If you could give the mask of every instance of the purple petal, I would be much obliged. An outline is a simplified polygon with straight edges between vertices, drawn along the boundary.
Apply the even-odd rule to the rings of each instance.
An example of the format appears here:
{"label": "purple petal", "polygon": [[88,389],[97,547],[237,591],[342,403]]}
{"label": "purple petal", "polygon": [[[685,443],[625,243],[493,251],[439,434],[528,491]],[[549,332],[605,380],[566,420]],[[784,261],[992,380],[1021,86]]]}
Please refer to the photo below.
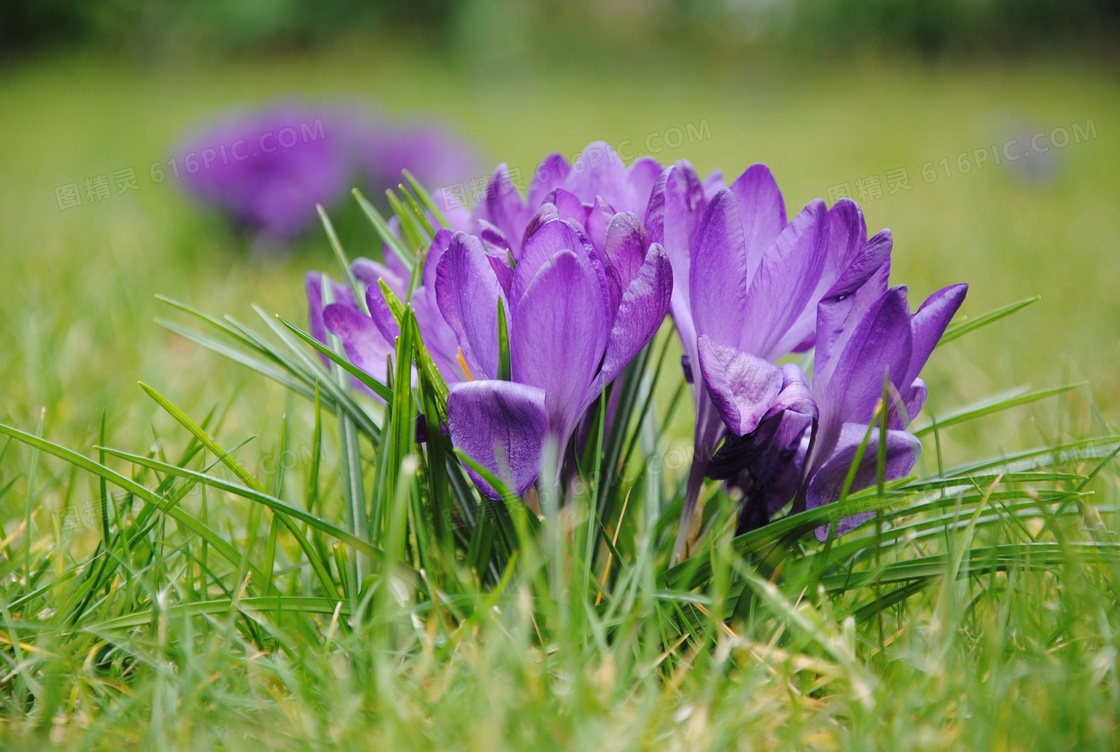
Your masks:
{"label": "purple petal", "polygon": [[564,157],[556,152],[545,158],[535,172],[529,189],[529,208],[540,206],[546,199],[545,197],[555,189],[563,185],[572,169]]}
{"label": "purple petal", "polygon": [[504,162],[496,168],[488,184],[482,203],[482,209],[478,218],[486,220],[498,228],[507,239],[514,239],[523,237],[526,226],[532,213],[510,178],[507,166]]}
{"label": "purple petal", "polygon": [[631,164],[628,173],[630,182],[634,192],[636,204],[634,210],[640,217],[645,215],[653,189],[664,167],[652,157],[642,157]]}
{"label": "purple petal", "polygon": [[[466,359],[476,378],[491,378],[497,375],[499,356],[497,306],[504,294],[480,241],[473,236],[457,232],[437,268],[436,295],[439,309],[448,325],[455,332]],[[509,311],[508,300],[505,304]]]}
{"label": "purple petal", "polygon": [[728,186],[721,170],[716,169],[703,179],[702,183],[703,189],[703,195],[707,201],[714,197],[716,193],[729,187]]}
{"label": "purple petal", "polygon": [[783,380],[781,390],[775,399],[767,415],[769,417],[784,412],[793,412],[807,417],[814,420],[818,418],[818,408],[813,396],[808,378],[802,369],[794,364],[785,364],[780,367]]}
{"label": "purple petal", "polygon": [[336,303],[326,306],[323,316],[326,327],[339,338],[344,345],[348,360],[356,367],[383,383],[386,379],[387,356],[395,351],[393,345],[386,341],[369,316],[350,306]]}
{"label": "purple petal", "polygon": [[561,442],[566,442],[577,423],[583,408],[585,395],[598,387],[595,376],[605,350],[609,325],[599,280],[587,260],[564,248],[540,268],[516,305],[510,333],[512,376],[514,380],[545,389],[551,429]]}
{"label": "purple petal", "polygon": [[807,309],[815,310],[817,301],[813,296],[820,280],[827,248],[827,210],[824,203],[818,200],[809,204],[780,234],[764,255],[746,293],[746,304],[740,315],[739,322],[751,322],[748,328],[741,327],[741,348],[770,360],[777,360],[806,338],[812,331],[812,317],[805,317],[809,326],[796,326]]}
{"label": "purple petal", "polygon": [[369,286],[366,291],[366,302],[372,320],[384,339],[389,342],[394,342],[399,335],[399,325],[392,313],[385,298],[380,286]]}
{"label": "purple petal", "polygon": [[481,218],[478,222],[478,237],[482,241],[488,252],[500,252],[504,254],[513,250],[512,245],[500,229]]}
{"label": "purple petal", "polygon": [[610,301],[609,288],[604,265],[579,225],[565,220],[554,220],[543,224],[534,234],[527,239],[513,274],[513,279],[510,286],[510,301],[515,311],[529,285],[543,266],[547,263],[558,253],[564,250],[571,250],[592,266],[599,278],[604,294],[604,306]]}
{"label": "purple petal", "polygon": [[612,219],[617,214],[603,198],[597,198],[594,205],[586,212],[586,221],[583,223],[593,246],[597,249],[603,249],[606,242],[606,233],[608,225]]}
{"label": "purple petal", "polygon": [[[707,335],[720,345],[738,345],[749,320],[752,329],[757,325],[745,316],[747,308],[746,283],[746,249],[742,225],[734,196],[729,190],[719,192],[708,206],[697,230],[693,248],[689,297],[693,303],[692,312],[697,335]],[[789,281],[783,280],[788,289]]]}
{"label": "purple petal", "polygon": [[893,404],[890,416],[890,428],[905,429],[921,411],[928,395],[928,388],[922,379],[916,378],[906,392],[901,395],[901,405]]}
{"label": "purple petal", "polygon": [[773,244],[787,223],[784,202],[777,184],[766,164],[755,164],[750,167],[731,185],[730,190],[735,197],[743,230],[746,247],[746,273],[744,277],[744,289],[753,277],[765,253]]}
{"label": "purple petal", "polygon": [[351,265],[351,270],[356,280],[364,286],[377,286],[379,279],[383,279],[394,289],[404,289],[408,280],[408,276],[400,276],[397,272],[385,265],[366,258],[356,258]]}
{"label": "purple petal", "polygon": [[[868,425],[845,423],[835,450],[812,476],[807,486],[806,507],[811,509],[838,501],[859,447],[868,433]],[[885,476],[887,480],[895,480],[906,476],[913,468],[923,448],[918,439],[905,431],[889,430],[886,435],[886,453]],[[871,487],[877,482],[879,430],[875,427],[870,433],[865,450],[849,493]],[[837,526],[837,535],[844,534],[872,517],[870,512],[839,519]],[[827,539],[829,525],[817,529],[816,533],[819,540]]]}
{"label": "purple petal", "polygon": [[963,302],[968,290],[968,284],[958,284],[944,288],[930,296],[914,315],[911,322],[913,341],[913,350],[906,379],[901,382],[905,384],[918,376],[951,320]]}
{"label": "purple petal", "polygon": [[845,423],[867,424],[872,420],[883,393],[884,376],[888,374],[895,387],[906,373],[910,358],[912,342],[905,287],[895,287],[884,294],[860,320],[838,360],[831,378],[823,388],[814,385],[821,416],[812,463],[815,467],[830,454],[839,438],[840,426]]}
{"label": "purple petal", "polygon": [[[790,328],[795,332],[809,332],[812,339],[817,320],[819,301],[831,293],[832,289],[841,277],[849,274],[849,268],[854,264],[862,266],[868,263],[863,253],[868,244],[864,218],[857,204],[849,199],[841,199],[827,212],[827,234],[825,250],[821,258],[820,276],[802,311]],[[889,259],[889,244],[886,252]]]}
{"label": "purple petal", "polygon": [[828,383],[837,360],[860,321],[872,305],[887,291],[892,243],[892,238],[889,230],[884,230],[868,241],[861,251],[817,305],[816,348],[814,367],[814,383],[818,391]]}
{"label": "purple petal", "polygon": [[650,241],[638,217],[628,211],[613,215],[605,232],[604,250],[610,265],[617,274],[621,287],[625,290],[635,278],[646,261]]}
{"label": "purple petal", "polygon": [[[512,382],[487,380],[460,383],[451,388],[447,404],[447,423],[453,445],[504,482],[513,493],[520,495],[533,483],[540,471],[542,448],[548,429],[543,390],[535,387]],[[498,493],[469,468],[468,473],[482,493],[493,499],[500,498]]]}
{"label": "purple petal", "polygon": [[662,248],[655,244],[650,246],[645,258],[622,297],[612,328],[601,370],[605,384],[611,382],[633,358],[654,336],[663,322],[670,303],[673,282],[671,265]]}
{"label": "purple petal", "polygon": [[440,228],[429,246],[425,259],[422,278],[424,287],[434,290],[437,269],[440,260],[450,244],[454,232],[445,228]]}
{"label": "purple petal", "polygon": [[650,198],[645,222],[651,241],[662,245],[673,267],[674,283],[671,311],[687,354],[695,356],[695,330],[692,318],[689,290],[692,246],[697,227],[707,203],[698,176],[687,162],[682,161],[665,170],[658,179]]}
{"label": "purple petal", "polygon": [[705,334],[698,338],[698,351],[701,374],[713,403],[730,431],[740,436],[753,432],[773,405],[782,388],[784,379],[781,369],[767,361],[733,347],[718,344]]}
{"label": "purple petal", "polygon": [[565,180],[564,188],[573,193],[585,204],[593,204],[597,196],[601,196],[618,210],[640,211],[642,209],[634,206],[636,200],[634,191],[630,184],[626,167],[620,156],[605,142],[600,141],[589,144],[572,166],[571,172]]}

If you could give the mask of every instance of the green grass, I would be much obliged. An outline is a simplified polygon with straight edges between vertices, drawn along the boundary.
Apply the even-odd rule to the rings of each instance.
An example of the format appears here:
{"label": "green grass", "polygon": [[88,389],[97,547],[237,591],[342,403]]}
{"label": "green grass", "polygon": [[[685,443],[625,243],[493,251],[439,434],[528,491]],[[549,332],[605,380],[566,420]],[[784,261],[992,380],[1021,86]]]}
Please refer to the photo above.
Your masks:
{"label": "green grass", "polygon": [[[84,57],[43,61],[7,71],[0,88],[1,154],[0,422],[45,436],[53,445],[0,444],[0,746],[157,749],[386,747],[391,749],[656,748],[1114,749],[1120,692],[1115,543],[1116,476],[1104,462],[1114,442],[1005,469],[1036,474],[998,478],[988,467],[969,471],[977,486],[935,490],[951,467],[1108,434],[1120,393],[1114,370],[1120,311],[1111,301],[1117,268],[1120,93],[1111,77],[1071,63],[932,69],[873,63],[803,77],[766,69],[693,71],[662,64],[616,81],[584,71],[482,73],[347,49],[308,58],[138,69]],[[668,570],[660,546],[677,476],[667,450],[687,444],[688,405],[641,449],[663,453],[669,472],[660,484],[642,475],[600,606],[578,567],[603,571],[604,558],[526,545],[512,564],[470,577],[404,560],[397,583],[360,587],[378,555],[335,542],[354,530],[346,501],[354,474],[385,503],[384,551],[398,559],[427,549],[404,534],[412,479],[389,473],[407,453],[400,431],[376,463],[356,412],[358,457],[327,411],[153,323],[157,314],[187,323],[157,292],[213,315],[256,321],[250,302],[302,324],[302,273],[308,268],[338,269],[325,235],[317,234],[291,259],[254,259],[218,224],[197,214],[171,186],[146,180],[147,165],[167,157],[177,130],[220,106],[294,90],[318,96],[355,91],[395,112],[422,110],[456,122],[488,152],[528,172],[548,148],[575,152],[593,138],[642,144],[648,133],[705,122],[712,137],[657,155],[735,174],[753,161],[770,162],[792,207],[845,181],[906,166],[914,190],[865,204],[869,225],[896,233],[894,279],[910,282],[916,298],[950,282],[969,281],[968,317],[1038,293],[1039,304],[941,347],[927,370],[931,414],[945,418],[962,406],[1024,384],[1045,388],[1087,380],[1090,386],[926,434],[925,484],[889,489],[883,499],[930,504],[918,517],[887,509],[881,558],[859,537],[828,551],[802,543],[785,559],[780,526],[747,541],[713,533],[697,570]],[[982,171],[924,183],[920,166],[1014,137],[1021,121],[1049,130],[1091,120],[1098,138],[1065,148],[1055,181],[1039,187],[989,164]],[[211,475],[166,516],[104,499],[117,489],[51,455],[66,446],[159,493],[183,488],[176,466]],[[132,166],[141,176],[141,191],[60,213],[53,187]],[[374,233],[357,222],[342,232],[350,256],[372,253]],[[93,449],[104,445],[168,465],[155,471]],[[121,508],[103,547],[100,508]],[[677,371],[667,368],[657,409],[664,411]],[[304,519],[268,501],[277,497],[312,516]],[[185,427],[204,422],[214,444]],[[573,541],[589,529],[573,513]]]}

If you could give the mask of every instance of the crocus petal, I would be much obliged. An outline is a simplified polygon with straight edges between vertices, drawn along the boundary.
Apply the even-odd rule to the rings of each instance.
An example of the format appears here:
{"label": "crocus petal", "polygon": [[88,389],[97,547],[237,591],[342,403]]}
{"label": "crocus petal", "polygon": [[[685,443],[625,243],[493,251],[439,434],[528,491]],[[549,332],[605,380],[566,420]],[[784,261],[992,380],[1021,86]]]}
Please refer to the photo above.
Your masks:
{"label": "crocus petal", "polygon": [[713,403],[730,431],[739,436],[752,432],[770,409],[782,388],[784,380],[782,370],[768,361],[732,347],[719,344],[705,334],[698,338],[698,351],[701,374]]}
{"label": "crocus petal", "polygon": [[563,185],[572,168],[564,157],[554,152],[544,159],[535,172],[529,190],[529,207],[535,207],[540,206],[550,192]]}
{"label": "crocus petal", "polygon": [[[499,355],[497,304],[504,294],[480,241],[473,236],[458,232],[453,238],[437,269],[436,294],[439,309],[448,325],[455,332],[470,367],[480,369],[472,375],[477,378],[492,378],[497,375]],[[510,306],[505,302],[507,313]]]}
{"label": "crocus petal", "polygon": [[409,277],[400,275],[388,266],[366,258],[356,258],[351,265],[351,271],[355,279],[364,286],[377,285],[379,280],[383,279],[394,289],[403,289]]}
{"label": "crocus petal", "polygon": [[659,245],[650,245],[644,260],[624,293],[612,327],[601,370],[603,381],[609,384],[654,336],[663,322],[671,299],[673,279],[671,265],[667,256]]}
{"label": "crocus petal", "polygon": [[630,182],[634,192],[636,204],[631,210],[636,212],[640,216],[644,216],[655,184],[663,169],[661,164],[651,157],[642,157],[631,164],[628,173]]}
{"label": "crocus petal", "polygon": [[512,252],[513,248],[510,242],[499,228],[482,219],[478,219],[478,236],[488,252]]}
{"label": "crocus petal", "polygon": [[610,301],[609,290],[604,265],[578,224],[564,220],[554,220],[543,224],[535,233],[526,240],[516,266],[510,288],[510,300],[515,311],[529,285],[543,266],[553,259],[556,254],[564,250],[573,251],[596,270],[604,296],[604,306]]}
{"label": "crocus petal", "polygon": [[665,170],[659,177],[651,195],[645,222],[651,241],[662,245],[672,264],[674,273],[674,285],[671,312],[688,355],[695,356],[695,334],[689,294],[692,244],[699,221],[707,204],[699,178],[687,162],[681,161]]}
{"label": "crocus petal", "polygon": [[[689,297],[693,303],[692,314],[697,333],[709,335],[716,343],[724,345],[738,345],[745,325],[749,320],[751,330],[757,326],[755,321],[746,317],[746,246],[736,201],[730,190],[719,192],[708,206],[697,230],[693,248]],[[789,286],[789,280],[783,280],[786,290]]]}
{"label": "crocus petal", "polygon": [[928,395],[928,388],[922,379],[916,378],[906,392],[901,395],[901,405],[893,404],[890,416],[890,428],[905,429],[921,411]]}
{"label": "crocus petal", "polygon": [[[817,318],[819,301],[829,294],[837,281],[848,273],[849,267],[855,263],[861,266],[867,262],[861,255],[867,244],[866,227],[862,212],[857,204],[849,199],[841,199],[829,210],[825,221],[827,225],[824,251],[820,258],[819,277],[802,310],[790,328],[792,332],[809,332],[812,340]],[[802,344],[791,349],[796,351],[805,346]]]}
{"label": "crocus petal", "polygon": [[480,207],[479,218],[486,220],[498,228],[507,239],[523,238],[525,228],[531,216],[530,210],[510,178],[506,164],[502,163],[495,170],[489,181]]}
{"label": "crocus petal", "polygon": [[573,193],[585,204],[593,204],[596,197],[601,196],[618,210],[640,211],[642,209],[634,206],[636,202],[633,190],[630,185],[626,168],[622,159],[607,143],[600,141],[589,144],[572,166],[571,172],[565,180],[564,188]]}
{"label": "crocus petal", "polygon": [[782,416],[779,426],[761,452],[749,463],[748,472],[750,484],[744,503],[737,532],[744,533],[768,523],[771,518],[794,499],[800,484],[801,469],[808,449],[811,421],[804,416],[794,413],[789,413]]}
{"label": "crocus petal", "polygon": [[305,277],[305,288],[308,304],[309,333],[317,340],[326,344],[326,328],[322,318],[322,283],[323,275],[319,272],[308,272]]}
{"label": "crocus petal", "polygon": [[782,195],[775,180],[768,167],[763,164],[756,164],[749,167],[729,188],[735,197],[743,230],[746,249],[745,281],[752,279],[765,253],[772,245],[786,225],[786,213]]}
{"label": "crocus petal", "polygon": [[[817,301],[813,297],[819,282],[827,249],[827,212],[824,203],[818,200],[809,204],[780,234],[764,255],[746,293],[746,304],[739,314],[740,348],[770,360],[776,360],[789,352],[813,330],[811,318],[807,327],[795,326],[807,308],[815,309]],[[730,316],[730,311],[720,311],[718,315]],[[743,327],[741,322],[750,322],[749,326]]]}
{"label": "crocus petal", "polygon": [[616,274],[623,291],[627,288],[634,279],[645,262],[650,243],[648,237],[637,216],[629,212],[622,212],[612,216],[606,228],[604,246],[605,254]]}
{"label": "crocus petal", "polygon": [[816,348],[814,363],[814,383],[818,393],[826,388],[837,361],[859,322],[870,308],[888,289],[892,238],[889,230],[884,230],[869,240],[857,256],[817,305]]}
{"label": "crocus petal", "polygon": [[606,240],[606,231],[609,223],[616,214],[615,210],[602,197],[597,197],[593,206],[588,208],[584,225],[588,236],[595,248],[603,250]]}
{"label": "crocus petal", "polygon": [[968,288],[968,284],[957,284],[942,289],[930,296],[914,315],[911,322],[913,341],[913,350],[906,379],[903,384],[916,378],[965,298]]}
{"label": "crocus petal", "polygon": [[324,310],[323,316],[326,327],[339,338],[345,347],[347,358],[353,365],[383,383],[386,379],[387,356],[394,351],[394,347],[383,337],[369,316],[351,306],[336,303],[328,305]]}
{"label": "crocus petal", "polygon": [[[505,381],[486,380],[461,383],[450,388],[447,404],[447,421],[449,433],[454,446],[505,483],[512,493],[520,495],[534,482],[540,471],[543,444],[549,430],[543,390],[529,385]],[[499,499],[499,494],[472,470],[468,469],[469,474],[482,493],[493,499]]]}
{"label": "crocus petal", "polygon": [[386,301],[380,286],[376,285],[367,288],[365,295],[368,309],[372,320],[384,339],[388,342],[394,342],[399,335],[399,325],[392,313]]}
{"label": "crocus petal", "polygon": [[[555,205],[558,218],[570,220],[582,226],[586,224],[589,212],[589,204],[584,203],[578,196],[562,188],[558,188],[548,196],[548,202]],[[593,200],[590,204],[595,204]]]}
{"label": "crocus petal", "polygon": [[[838,501],[856,455],[865,437],[869,440],[849,492],[853,493],[873,485],[877,482],[879,441],[880,430],[872,428],[868,437],[868,425],[845,423],[835,450],[809,480],[806,493],[806,507],[811,509]],[[913,468],[921,453],[922,446],[918,439],[905,431],[889,430],[886,434],[886,453],[885,476],[887,480],[895,480],[906,476]],[[872,517],[871,512],[847,516],[837,521],[837,535],[844,534]],[[827,539],[829,525],[817,529],[816,533],[819,540]]]}
{"label": "crocus petal", "polygon": [[814,420],[818,418],[818,408],[813,396],[808,378],[802,369],[794,364],[783,364],[780,368],[783,380],[781,389],[767,414],[768,417],[785,412],[793,412],[807,417]]}
{"label": "crocus petal", "polygon": [[434,289],[438,264],[443,255],[449,246],[454,232],[446,228],[440,228],[430,244],[425,258],[422,278],[424,286],[429,289]]}
{"label": "crocus petal", "polygon": [[814,387],[821,413],[821,420],[812,462],[815,467],[830,454],[839,438],[840,425],[848,422],[866,424],[873,419],[876,407],[882,398],[884,377],[887,373],[895,387],[907,371],[911,350],[910,318],[904,287],[896,287],[881,296],[859,322],[838,360],[832,376],[824,390]]}
{"label": "crocus petal", "polygon": [[516,381],[545,389],[551,430],[561,442],[566,442],[579,419],[587,392],[597,387],[595,376],[605,348],[609,325],[598,279],[587,260],[565,248],[542,266],[515,307],[510,337],[512,377]]}
{"label": "crocus petal", "polygon": [[721,170],[716,169],[703,179],[702,183],[703,191],[703,196],[708,200],[714,197],[716,193],[729,187],[728,186]]}

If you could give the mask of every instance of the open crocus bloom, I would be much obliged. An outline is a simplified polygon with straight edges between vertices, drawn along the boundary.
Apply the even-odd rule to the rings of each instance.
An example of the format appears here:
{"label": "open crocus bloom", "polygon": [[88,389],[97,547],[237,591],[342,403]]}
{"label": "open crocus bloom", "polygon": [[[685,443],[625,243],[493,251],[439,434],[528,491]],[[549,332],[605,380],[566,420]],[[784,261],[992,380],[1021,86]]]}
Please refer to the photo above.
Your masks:
{"label": "open crocus bloom", "polygon": [[[479,238],[457,232],[438,265],[436,287],[439,309],[458,338],[465,372],[474,379],[451,387],[448,402],[448,430],[455,446],[503,481],[513,493],[522,494],[543,472],[548,485],[558,483],[563,451],[586,409],[656,333],[667,311],[672,289],[672,270],[660,245],[650,243],[635,214],[614,214],[605,229],[603,251],[596,249],[582,226],[569,219],[544,219],[526,239],[514,269],[490,253]],[[509,350],[509,380],[500,380],[499,300],[506,314]],[[495,499],[499,494],[472,471],[472,478],[483,492]],[[542,467],[546,445],[555,447],[555,465]],[[545,203],[541,213],[550,217],[557,207]]]}
{"label": "open crocus bloom", "polygon": [[697,409],[694,454],[676,553],[679,557],[691,528],[692,517],[711,456],[726,433],[739,437],[754,432],[771,411],[783,390],[798,388],[775,363],[788,353],[808,350],[814,343],[816,305],[867,243],[866,227],[858,204],[844,199],[830,209],[817,199],[787,223],[783,198],[767,166],[754,164],[726,189],[717,177],[702,183],[690,165],[682,161],[663,172],[653,190],[647,217],[652,239],[662,242],[673,263],[675,279],[672,313],[685,348],[686,370],[696,374],[694,393]]}

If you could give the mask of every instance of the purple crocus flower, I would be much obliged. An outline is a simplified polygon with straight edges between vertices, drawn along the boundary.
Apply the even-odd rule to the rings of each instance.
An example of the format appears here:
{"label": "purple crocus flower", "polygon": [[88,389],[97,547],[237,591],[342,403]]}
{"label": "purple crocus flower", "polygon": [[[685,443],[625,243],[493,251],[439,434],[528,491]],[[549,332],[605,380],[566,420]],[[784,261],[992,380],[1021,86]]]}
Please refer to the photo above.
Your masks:
{"label": "purple crocus flower", "polygon": [[[505,482],[514,493],[521,494],[544,472],[547,494],[558,480],[562,453],[587,408],[657,332],[668,308],[672,287],[672,270],[660,245],[650,243],[636,215],[624,211],[612,216],[604,232],[603,250],[597,249],[580,223],[557,217],[558,207],[545,202],[538,213],[540,220],[527,236],[514,269],[477,237],[457,232],[439,263],[436,286],[439,307],[457,337],[469,375],[475,379],[451,387],[448,402],[448,429],[455,446]],[[499,380],[500,354],[498,312],[499,300],[506,313],[510,359],[510,380]],[[474,481],[485,494],[498,499],[497,492],[472,471]],[[542,468],[547,446],[554,450],[557,464]]]}
{"label": "purple crocus flower", "polygon": [[780,395],[793,395],[799,384],[774,363],[788,353],[808,350],[814,343],[816,305],[867,243],[866,227],[858,204],[844,199],[829,210],[821,200],[812,202],[788,223],[782,194],[768,168],[760,163],[749,168],[728,188],[717,175],[702,183],[690,164],[680,161],[659,176],[646,216],[652,239],[663,244],[673,263],[675,282],[671,310],[685,349],[686,372],[694,373],[694,394],[697,410],[694,451],[675,554],[679,558],[690,535],[693,515],[710,459],[725,434],[741,436],[754,432],[771,411]]}
{"label": "purple crocus flower", "polygon": [[[383,383],[387,380],[387,357],[395,353],[399,327],[384,299],[379,284],[382,279],[402,301],[407,298],[409,273],[391,252],[385,251],[385,264],[361,258],[352,263],[351,270],[360,287],[364,288],[364,295],[369,314],[361,309],[349,287],[331,280],[330,284],[334,301],[324,306],[322,298],[323,274],[310,272],[305,280],[309,305],[310,333],[325,344],[328,331],[339,337],[351,363]],[[419,284],[409,299],[423,341],[439,371],[449,384],[454,384],[467,377],[460,363],[458,348],[454,332],[449,328],[437,306],[435,294],[436,269],[452,238],[452,230],[440,229],[429,247]]]}
{"label": "purple crocus flower", "polygon": [[[654,159],[647,157],[636,160],[628,169],[618,154],[603,141],[588,145],[572,165],[559,153],[550,154],[534,172],[526,199],[517,189],[517,181],[505,162],[495,169],[472,213],[473,230],[492,252],[509,253],[517,262],[525,239],[545,221],[552,218],[569,219],[583,227],[595,248],[602,252],[607,224],[616,212],[630,212],[640,218],[644,216],[655,181],[662,168]],[[540,212],[546,203],[550,206],[545,215]]]}
{"label": "purple crocus flower", "polygon": [[[928,390],[918,375],[967,294],[967,284],[952,285],[935,293],[912,315],[908,307],[906,286],[885,289],[887,274],[881,271],[856,288],[860,273],[841,280],[819,306],[818,327],[820,334],[814,367],[813,392],[820,414],[806,456],[797,506],[811,509],[837,500],[859,447],[865,437],[883,393],[884,378],[888,380],[890,410],[886,442],[886,479],[903,478],[913,467],[921,453],[921,442],[905,430],[924,404]],[[864,458],[855,475],[853,491],[868,487],[876,482],[879,429],[872,429]],[[837,533],[844,533],[871,517],[868,513],[840,520]],[[821,528],[817,537],[827,536],[827,528]]]}
{"label": "purple crocus flower", "polygon": [[280,103],[257,110],[232,113],[194,133],[178,151],[177,171],[188,191],[202,201],[217,206],[237,224],[267,241],[281,240],[300,232],[316,220],[315,203],[331,205],[343,197],[351,182],[349,124],[342,124],[328,109],[299,103]]}
{"label": "purple crocus flower", "polygon": [[473,151],[460,140],[433,125],[396,126],[361,109],[344,105],[319,105],[291,102],[230,114],[192,134],[177,151],[175,176],[182,177],[187,191],[202,202],[218,207],[237,225],[252,234],[263,247],[281,245],[318,222],[315,204],[331,207],[340,202],[353,185],[362,185],[376,195],[402,181],[400,170],[407,166],[423,184],[436,184],[468,178],[476,172],[479,163]]}
{"label": "purple crocus flower", "polygon": [[[876,483],[880,432],[871,426],[887,379],[890,408],[886,441],[886,479],[893,480],[909,474],[921,453],[921,443],[905,429],[924,404],[927,392],[919,373],[966,296],[967,284],[950,285],[934,294],[912,315],[909,310],[905,286],[888,288],[890,236],[886,230],[870,240],[818,304],[816,320],[817,339],[811,391],[799,369],[785,365],[798,400],[775,404],[753,434],[728,439],[712,463],[712,477],[735,480],[747,492],[740,529],[752,529],[766,523],[773,514],[795,498],[794,512],[836,502],[864,437],[869,441],[853,481],[852,492]],[[861,513],[839,521],[837,531],[844,534],[872,516]],[[827,525],[816,532],[822,540],[828,533]]]}

